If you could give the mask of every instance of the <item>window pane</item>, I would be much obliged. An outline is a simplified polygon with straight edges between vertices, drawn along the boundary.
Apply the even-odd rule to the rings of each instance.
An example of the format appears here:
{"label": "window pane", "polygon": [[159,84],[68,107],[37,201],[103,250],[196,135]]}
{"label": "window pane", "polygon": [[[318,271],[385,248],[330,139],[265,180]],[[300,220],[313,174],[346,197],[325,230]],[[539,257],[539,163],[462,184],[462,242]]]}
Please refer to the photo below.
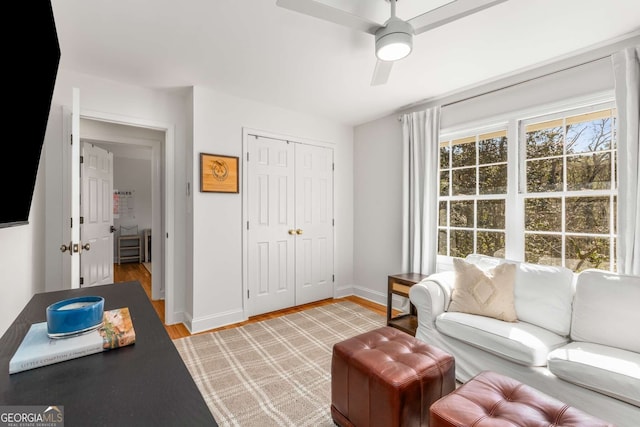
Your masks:
{"label": "window pane", "polygon": [[452,201],[450,209],[451,209],[450,216],[450,226],[455,227],[459,227],[472,228],[474,225],[474,201]]}
{"label": "window pane", "polygon": [[477,236],[477,247],[476,252],[480,254],[504,258],[505,249],[505,234],[502,232],[498,232],[478,231]]}
{"label": "window pane", "polygon": [[447,203],[446,201],[442,201],[440,202],[439,203],[439,220],[438,222],[440,226],[446,226],[447,224],[448,213],[447,210]]}
{"label": "window pane", "polygon": [[567,236],[566,249],[566,266],[574,271],[581,271],[590,268],[596,268],[609,270],[609,238],[583,237]]}
{"label": "window pane", "polygon": [[453,188],[452,189],[452,195],[476,195],[476,168],[465,168],[463,169],[453,170],[452,173],[453,178],[452,179]]}
{"label": "window pane", "polygon": [[528,231],[561,231],[562,223],[562,202],[560,198],[529,198],[525,200],[525,229]]}
{"label": "window pane", "polygon": [[479,194],[506,194],[507,190],[507,164],[503,165],[499,165],[480,167],[479,170]]}
{"label": "window pane", "polygon": [[536,125],[531,125],[526,127],[526,149],[527,159],[555,156],[563,155],[563,137],[562,120],[551,122]]}
{"label": "window pane", "polygon": [[609,214],[610,202],[609,197],[571,197],[566,199],[566,232],[590,233],[607,234],[609,231],[609,222],[610,218]]}
{"label": "window pane", "polygon": [[478,228],[493,229],[505,229],[505,200],[478,200],[478,211],[477,226]]}
{"label": "window pane", "polygon": [[460,257],[462,258],[474,252],[473,247],[473,231],[461,230],[451,230],[450,251],[450,256],[455,257]]}
{"label": "window pane", "polygon": [[438,232],[438,255],[444,255],[444,256],[448,255],[447,250],[447,231],[442,229],[441,228]]}
{"label": "window pane", "polygon": [[610,153],[602,153],[600,154],[594,154],[571,156],[567,156],[567,190],[572,191],[582,190],[611,189],[611,158]]}
{"label": "window pane", "polygon": [[527,192],[534,193],[539,192],[562,191],[563,187],[562,159],[547,159],[531,161],[527,161]]}
{"label": "window pane", "polygon": [[445,169],[449,168],[449,154],[451,150],[450,149],[449,145],[448,144],[446,145],[441,145],[440,148],[440,167],[441,169]]}
{"label": "window pane", "polygon": [[476,164],[476,152],[475,137],[472,137],[454,141],[451,150],[452,167],[472,166]]}
{"label": "window pane", "polygon": [[486,164],[502,162],[506,162],[507,158],[507,142],[506,131],[502,131],[494,134],[481,135],[478,147],[479,153],[479,164]]}
{"label": "window pane", "polygon": [[562,265],[562,240],[561,236],[549,235],[541,235],[525,234],[525,262],[536,263],[547,265]]}
{"label": "window pane", "polygon": [[443,196],[448,196],[449,194],[450,183],[449,182],[449,171],[442,171],[440,174],[440,195]]}
{"label": "window pane", "polygon": [[594,113],[590,113],[578,116],[567,118],[566,134],[567,146],[566,153],[578,153],[593,152],[611,149],[611,143],[612,132],[611,123],[611,110],[607,110]]}

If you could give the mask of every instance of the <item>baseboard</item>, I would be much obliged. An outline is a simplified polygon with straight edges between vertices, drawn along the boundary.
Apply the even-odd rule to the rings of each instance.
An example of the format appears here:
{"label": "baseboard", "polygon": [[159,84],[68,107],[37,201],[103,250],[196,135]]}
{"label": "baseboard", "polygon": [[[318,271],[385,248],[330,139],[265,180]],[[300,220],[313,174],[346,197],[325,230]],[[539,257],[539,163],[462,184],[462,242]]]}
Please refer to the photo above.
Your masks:
{"label": "baseboard", "polygon": [[235,310],[197,318],[193,318],[187,314],[187,318],[183,322],[191,334],[197,333],[244,321],[245,319],[243,310]]}

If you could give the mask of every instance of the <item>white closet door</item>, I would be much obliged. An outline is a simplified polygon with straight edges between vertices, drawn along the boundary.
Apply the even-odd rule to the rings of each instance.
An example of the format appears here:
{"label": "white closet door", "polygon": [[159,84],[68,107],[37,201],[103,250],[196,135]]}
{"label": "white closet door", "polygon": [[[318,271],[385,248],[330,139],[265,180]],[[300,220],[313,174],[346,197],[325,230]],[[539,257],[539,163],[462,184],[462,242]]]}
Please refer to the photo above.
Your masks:
{"label": "white closet door", "polygon": [[302,144],[295,144],[296,186],[295,196],[296,228],[296,305],[298,305],[333,297],[333,150],[329,148]]}
{"label": "white closet door", "polygon": [[295,172],[293,144],[280,140],[250,136],[248,146],[249,161],[248,166],[248,234],[247,238],[248,288],[249,294],[248,315],[251,316],[293,306],[295,302],[295,233],[290,234],[295,225],[294,210],[294,177]]}

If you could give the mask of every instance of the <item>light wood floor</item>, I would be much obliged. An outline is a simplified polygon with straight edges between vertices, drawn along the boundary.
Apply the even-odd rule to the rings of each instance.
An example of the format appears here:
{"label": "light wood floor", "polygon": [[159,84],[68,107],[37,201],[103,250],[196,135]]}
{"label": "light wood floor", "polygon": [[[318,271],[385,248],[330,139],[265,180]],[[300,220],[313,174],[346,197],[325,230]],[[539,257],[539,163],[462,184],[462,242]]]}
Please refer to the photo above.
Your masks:
{"label": "light wood floor", "polygon": [[[142,264],[134,263],[127,263],[123,264],[114,264],[114,283],[138,280],[142,285],[159,317],[164,324],[165,320],[164,312],[165,308],[164,304],[164,300],[151,300],[151,275]],[[210,330],[204,332],[209,332],[217,330],[227,329],[296,312],[309,308],[331,304],[341,301],[347,300],[356,303],[381,315],[386,317],[386,307],[355,296],[351,296],[339,299],[328,299],[257,316],[250,317],[247,321]],[[175,339],[185,337],[191,335],[188,330],[183,324],[169,325],[165,325],[165,327],[171,339]]]}

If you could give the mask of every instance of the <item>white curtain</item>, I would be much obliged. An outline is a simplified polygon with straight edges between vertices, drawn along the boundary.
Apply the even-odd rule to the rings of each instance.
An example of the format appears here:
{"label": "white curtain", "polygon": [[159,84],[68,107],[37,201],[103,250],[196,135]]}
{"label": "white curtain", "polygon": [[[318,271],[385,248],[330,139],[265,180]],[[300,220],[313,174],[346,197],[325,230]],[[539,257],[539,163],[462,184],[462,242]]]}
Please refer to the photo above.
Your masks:
{"label": "white curtain", "polygon": [[403,271],[425,274],[435,273],[436,268],[437,244],[438,187],[439,171],[438,157],[439,153],[439,135],[440,107],[438,106],[426,110],[402,115],[403,134]]}
{"label": "white curtain", "polygon": [[615,92],[618,116],[618,219],[617,268],[621,274],[640,275],[640,157],[639,153],[640,139],[639,132],[640,110],[639,106],[640,86],[640,46],[625,49],[612,55],[615,80]]}

